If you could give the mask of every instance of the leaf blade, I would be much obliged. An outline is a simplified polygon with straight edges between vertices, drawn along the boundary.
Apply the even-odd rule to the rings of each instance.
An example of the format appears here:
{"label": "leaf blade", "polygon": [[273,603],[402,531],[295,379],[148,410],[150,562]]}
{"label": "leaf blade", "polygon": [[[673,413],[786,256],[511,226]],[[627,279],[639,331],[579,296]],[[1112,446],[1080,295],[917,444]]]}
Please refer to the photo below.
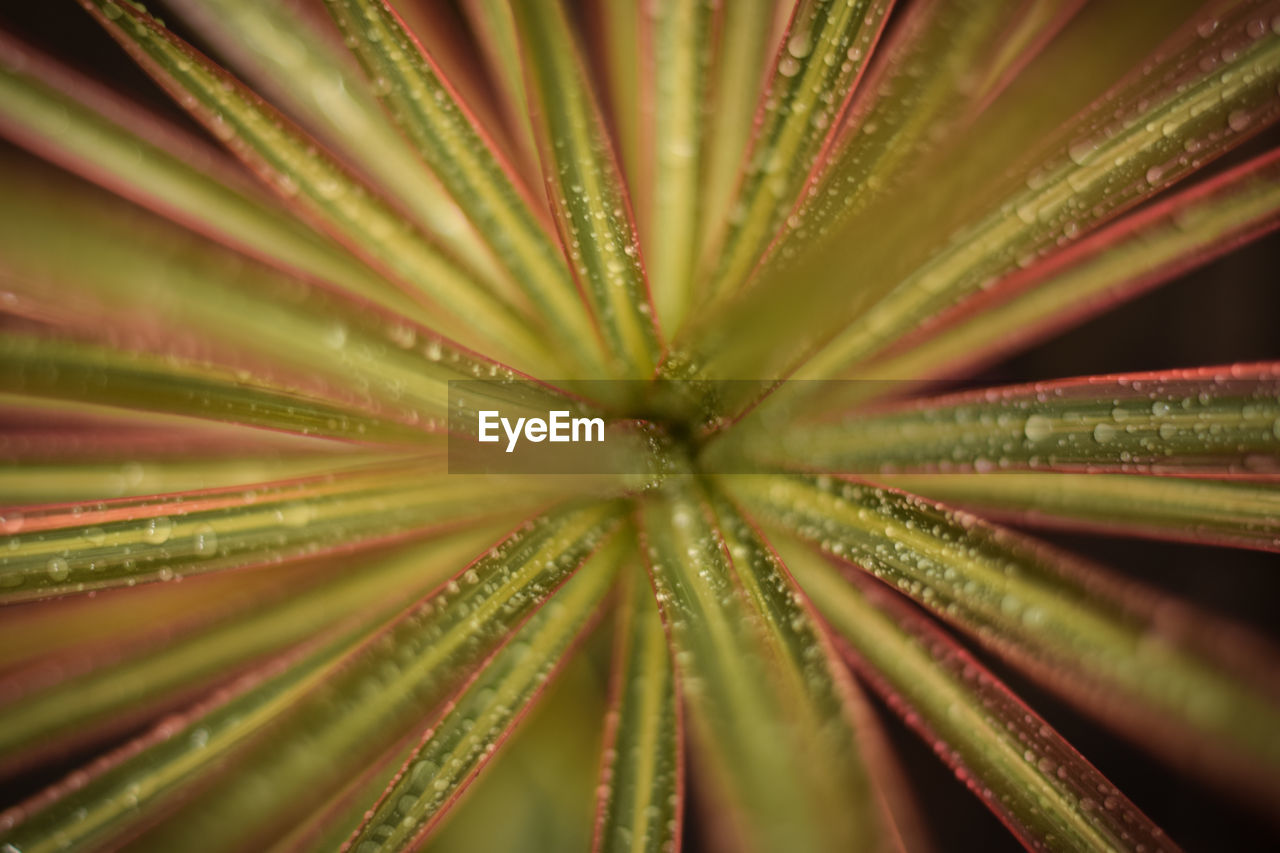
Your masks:
{"label": "leaf blade", "polygon": [[[34,689],[13,688],[13,676],[8,676],[10,692],[0,712],[0,769],[21,769],[40,757],[41,751],[62,748],[118,731],[139,719],[262,659],[282,653],[342,622],[348,614],[375,611],[391,598],[407,601],[446,580],[455,566],[493,540],[492,526],[482,525],[479,532],[445,535],[442,541],[409,549],[410,557],[381,558],[344,577],[322,577],[320,583],[308,583],[306,576],[295,580],[288,598],[261,583],[247,585],[262,598],[241,606],[235,614],[193,631],[171,630],[160,645],[127,645],[127,628],[104,638],[119,649],[110,664],[74,674],[51,685],[37,684]],[[171,610],[148,613],[138,605],[131,606],[132,619],[152,618],[157,626],[174,617]],[[96,610],[83,614],[87,621],[98,616]],[[320,566],[306,568],[320,575]]]}
{"label": "leaf blade", "polygon": [[1003,517],[1036,525],[1113,531],[1120,533],[1273,551],[1280,549],[1280,491],[1272,484],[1202,479],[1152,478],[1131,475],[1014,473],[983,475],[893,475],[879,478],[887,485],[958,506],[982,510],[986,517]]}
{"label": "leaf blade", "polygon": [[[760,850],[872,849],[885,842],[882,825],[859,754],[839,682],[825,657],[797,655],[797,648],[822,648],[808,614],[797,604],[775,558],[725,505],[706,505],[693,488],[676,486],[641,506],[642,540],[660,609],[674,645],[677,672],[690,709],[691,729],[712,759],[714,789],[727,796],[738,843]],[[716,516],[730,518],[722,525]]]}
{"label": "leaf blade", "polygon": [[383,850],[405,850],[419,846],[493,754],[540,696],[543,688],[558,670],[571,645],[586,630],[613,583],[619,553],[608,545],[585,562],[553,597],[485,665],[426,734],[393,783],[348,843],[352,848],[373,843]]}
{"label": "leaf blade", "polygon": [[[843,650],[862,675],[933,748],[988,808],[992,809],[1027,847],[1063,845],[1071,849],[1124,850],[1178,850],[1177,846],[1066,741],[951,638],[873,582],[851,583],[813,556],[789,550],[789,564],[847,644]],[[1106,797],[1107,808],[1099,808],[1099,796]]]}
{"label": "leaf blade", "polygon": [[518,354],[522,363],[546,357],[545,343],[532,331],[536,325],[452,260],[386,202],[366,188],[350,170],[318,149],[295,127],[236,80],[201,56],[153,19],[129,5],[122,6],[111,0],[81,0],[83,6],[163,85],[274,190],[300,205],[300,210],[348,248],[408,288],[414,296],[430,300],[448,315],[447,327],[485,345],[492,352]]}
{"label": "leaf blade", "polygon": [[[800,372],[810,378],[842,373],[927,317],[976,290],[993,275],[1016,268],[1018,260],[1053,249],[1064,230],[1072,235],[1093,227],[1193,170],[1192,158],[1185,155],[1188,144],[1197,150],[1196,166],[1210,155],[1221,153],[1280,115],[1280,100],[1276,96],[1280,73],[1280,33],[1253,39],[1245,36],[1245,28],[1256,12],[1244,3],[1234,5],[1224,17],[1221,36],[1206,41],[1188,27],[1165,48],[1173,56],[1144,80],[1116,88],[1112,101],[1085,113],[1064,131],[1077,134],[1065,153],[1028,176],[1027,184],[889,291],[829,343]],[[1184,66],[1205,55],[1220,56],[1224,50],[1237,50],[1238,74],[1218,75],[1196,71],[1187,82]],[[1136,114],[1114,127],[1113,111],[1135,101],[1140,105]]]}
{"label": "leaf blade", "polygon": [[[1049,261],[1009,275],[983,294],[968,299],[866,366],[867,378],[923,378],[936,375],[944,368],[949,374],[971,370],[1032,341],[1138,295],[1280,227],[1280,156],[1270,151],[1225,174],[1183,190],[1084,239]],[[1006,330],[993,336],[992,329]]]}
{"label": "leaf blade", "polygon": [[683,817],[683,721],[666,635],[651,594],[637,568],[625,582],[625,602],[615,645],[612,697],[606,723],[606,736],[597,797],[592,850],[600,853],[647,851],[654,853],[678,849]]}
{"label": "leaf blade", "polygon": [[380,99],[395,122],[447,189],[512,278],[525,290],[545,321],[574,352],[579,365],[590,365],[599,358],[591,325],[563,257],[513,172],[498,154],[443,75],[438,65],[383,0],[328,0],[328,10],[355,46],[355,51],[370,78],[386,84],[378,87]]}
{"label": "leaf blade", "polygon": [[[21,813],[0,840],[31,849],[56,836],[99,844],[135,834],[166,798],[179,796],[195,779],[201,782],[200,797],[179,803],[135,842],[159,849],[215,850],[257,848],[311,801],[323,801],[328,788],[340,788],[346,771],[364,766],[421,723],[421,707],[435,705],[498,646],[616,526],[616,506],[560,508],[518,529],[409,610],[349,626],[340,626],[300,660],[249,683],[214,706],[142,740],[79,789],[54,790]],[[211,761],[232,755],[233,766],[220,771]],[[94,821],[76,820],[80,808],[94,809]],[[245,785],[245,778],[270,778],[270,786]],[[376,690],[386,675],[395,686]],[[127,791],[138,784],[136,801]],[[296,737],[309,746],[298,750]]]}
{"label": "leaf blade", "polygon": [[890,583],[1080,707],[1161,756],[1193,767],[1265,803],[1273,800],[1272,780],[1280,771],[1280,756],[1272,737],[1280,711],[1273,689],[1276,654],[1261,641],[1191,606],[1161,598],[1151,590],[1113,578],[1013,534],[920,499],[849,481],[802,477],[739,477],[726,484],[752,512]]}
{"label": "leaf blade", "polygon": [[332,473],[304,480],[173,495],[167,495],[28,510],[6,538],[7,550],[0,563],[0,602],[21,601],[155,581],[168,581],[191,574],[245,568],[322,552],[346,551],[486,515],[459,500],[469,497],[490,508],[516,507],[533,496],[516,488],[496,489],[479,478],[467,483],[439,473],[439,466],[404,456],[391,466]]}
{"label": "leaf blade", "polygon": [[190,25],[210,41],[253,86],[312,130],[369,179],[421,228],[501,294],[515,293],[475,231],[433,174],[423,168],[420,159],[383,115],[371,86],[367,84],[348,52],[318,25],[322,16],[301,6],[245,0],[174,0],[173,5]]}
{"label": "leaf blade", "polygon": [[708,259],[706,297],[719,299],[742,285],[798,199],[818,162],[821,150],[831,137],[885,25],[894,0],[858,0],[846,3],[806,0],[796,6],[782,46],[775,57],[771,83],[757,115],[753,141],[736,195],[735,207],[721,236],[708,245],[717,245],[714,257]]}
{"label": "leaf blade", "polygon": [[798,428],[781,442],[767,430],[776,414],[763,414],[743,443],[763,448],[758,454],[746,453],[760,463],[844,473],[943,472],[1018,470],[1273,478],[1280,463],[1280,377],[1274,364],[1259,364],[1081,378],[949,395],[891,404],[846,417],[840,423]]}
{"label": "leaf blade", "polygon": [[526,88],[534,119],[543,173],[568,260],[606,342],[625,377],[648,378],[656,362],[659,343],[645,273],[640,257],[626,189],[613,156],[592,91],[587,86],[584,64],[561,2],[542,4],[519,0],[512,4],[524,63]]}

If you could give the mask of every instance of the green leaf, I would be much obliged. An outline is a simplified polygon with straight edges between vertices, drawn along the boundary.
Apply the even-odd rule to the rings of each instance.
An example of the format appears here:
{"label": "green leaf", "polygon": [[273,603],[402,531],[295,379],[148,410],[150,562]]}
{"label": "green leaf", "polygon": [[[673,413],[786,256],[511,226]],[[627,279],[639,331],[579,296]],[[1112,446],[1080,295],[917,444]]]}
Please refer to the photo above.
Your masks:
{"label": "green leaf", "polygon": [[622,377],[649,378],[656,362],[659,344],[626,190],[613,158],[609,141],[587,79],[584,62],[560,0],[551,3],[517,0],[512,4],[525,68],[525,78],[544,175],[569,262]]}
{"label": "green leaf", "polygon": [[[1167,39],[1170,30],[1196,13],[1190,0],[1138,0],[1123,4],[1090,4],[966,133],[955,135],[896,184],[892,195],[783,260],[716,324],[732,334],[710,328],[689,329],[686,356],[709,378],[764,377],[826,378],[850,375],[868,359],[917,326],[1021,266],[1051,258],[1055,250],[1167,186],[1263,127],[1277,111],[1275,49],[1280,38],[1268,30],[1253,39],[1254,12],[1237,2],[1207,39],[1187,25]],[[748,344],[764,334],[783,343],[767,352]],[[1104,90],[1128,70],[1129,76],[1107,94]],[[1216,68],[1224,54],[1232,60],[1228,68]],[[1147,56],[1164,37],[1159,52]]]}
{"label": "green leaf", "polygon": [[863,677],[891,704],[952,768],[956,774],[1029,848],[1134,851],[1177,850],[1176,845],[1056,732],[942,630],[873,581],[848,582],[817,557],[798,549],[787,551],[787,561],[800,582],[847,644],[845,651]]}
{"label": "green leaf", "polygon": [[[141,643],[134,651],[127,642],[127,627],[101,639],[116,649],[116,661],[13,696],[0,710],[0,767],[20,764],[52,743],[66,744],[121,727],[252,662],[317,636],[352,613],[385,612],[387,600],[403,605],[446,580],[455,567],[495,538],[492,523],[479,532],[456,535],[412,548],[405,556],[359,559],[359,571],[335,578],[314,564],[306,568],[320,579],[294,576],[290,589],[272,590],[256,578],[238,580],[259,598],[242,604],[238,614],[190,632],[170,630],[162,644]],[[191,612],[148,612],[131,599],[115,599],[129,605],[127,613],[138,627],[139,620],[152,619],[151,630]],[[89,622],[103,614],[91,610],[82,615]],[[203,596],[211,592],[198,584],[194,591]],[[83,657],[75,666],[83,669]]]}
{"label": "green leaf", "polygon": [[665,630],[642,572],[638,566],[625,578],[625,599],[615,641],[612,697],[606,728],[604,755],[598,789],[593,850],[608,853],[616,851],[647,851],[657,853],[677,849],[681,838],[683,803],[683,723]]}
{"label": "green leaf", "polygon": [[404,457],[391,466],[331,473],[306,480],[70,506],[55,506],[26,514],[8,529],[7,546],[0,558],[0,603],[47,597],[270,563],[336,549],[347,550],[392,537],[482,517],[491,512],[527,508],[538,501],[537,490],[439,473],[439,466]]}
{"label": "green leaf", "polygon": [[327,7],[353,46],[389,114],[477,229],[512,279],[521,285],[561,344],[573,350],[579,367],[599,363],[600,356],[590,320],[562,254],[530,198],[456,96],[435,61],[414,38],[383,0],[327,0]]}
{"label": "green leaf", "polygon": [[[824,157],[821,174],[769,253],[785,260],[798,252],[817,235],[834,232],[860,212],[879,202],[888,202],[902,174],[963,129],[983,103],[995,93],[1010,66],[1025,61],[1046,33],[1051,35],[1074,4],[1060,0],[1030,4],[998,0],[960,0],[956,2],[914,5],[877,51],[877,64],[868,74]],[[760,277],[771,274],[768,260]]]}
{"label": "green leaf", "polygon": [[844,693],[853,687],[841,681],[813,622],[773,554],[727,505],[717,501],[715,514],[690,486],[671,480],[665,493],[641,504],[643,541],[660,609],[670,635],[683,694],[689,708],[693,732],[711,760],[706,772],[730,807],[728,817],[740,845],[759,850],[807,850],[871,849],[882,835],[882,821],[859,752]]}
{"label": "green leaf", "polygon": [[744,440],[747,456],[764,464],[833,472],[862,473],[985,471],[1018,469],[1171,474],[1274,475],[1280,465],[1280,379],[1275,365],[1264,364],[1075,379],[891,404],[830,424],[796,427],[781,438],[770,430],[771,416],[762,415]]}
{"label": "green leaf", "polygon": [[109,31],[153,76],[279,194],[297,204],[302,213],[364,259],[440,309],[438,324],[466,345],[481,344],[489,351],[513,356],[519,364],[545,367],[549,362],[545,340],[535,333],[537,325],[434,246],[430,239],[366,186],[348,169],[315,147],[299,130],[232,77],[203,58],[157,22],[131,5],[120,5],[112,0],[81,0]]}
{"label": "green leaf", "polygon": [[108,756],[81,779],[79,785],[55,785],[19,809],[0,832],[0,841],[29,853],[50,853],[55,850],[96,849],[136,832],[139,822],[159,811],[191,781],[234,754],[243,743],[270,728],[283,712],[337,673],[343,660],[370,638],[372,630],[403,604],[348,616],[294,650],[236,679],[211,699],[165,721]]}
{"label": "green leaf", "polygon": [[[104,462],[93,460],[39,461],[20,461],[0,464],[0,503],[18,506],[60,502],[77,502],[154,494],[183,492],[314,476],[335,470],[343,465],[374,465],[389,462],[389,456],[355,452],[346,454],[336,449],[328,452],[291,455],[253,455],[245,453],[208,459],[145,459],[145,453],[134,453],[137,458],[124,462]],[[137,449],[139,436],[130,436],[128,444]],[[202,437],[197,434],[192,436],[193,444]]]}
{"label": "green leaf", "polygon": [[168,3],[258,91],[319,136],[346,161],[355,164],[360,174],[369,176],[383,196],[390,198],[427,234],[499,292],[508,296],[517,292],[460,209],[381,110],[375,92],[348,51],[322,26],[324,15],[304,5],[289,3],[262,3],[255,0],[172,0]]}
{"label": "green leaf", "polygon": [[1053,261],[1011,274],[990,290],[966,300],[915,336],[909,337],[859,372],[864,378],[920,379],[946,372],[949,376],[989,361],[1067,325],[1074,324],[1205,263],[1280,225],[1280,155],[1270,151],[1214,179],[1193,185],[1086,238],[1055,257]]}
{"label": "green leaf", "polygon": [[[20,816],[16,825],[0,834],[0,840],[26,851],[102,846],[125,837],[148,849],[222,850],[264,847],[263,841],[287,826],[289,816],[299,817],[422,724],[423,708],[434,708],[491,654],[520,622],[538,607],[616,525],[618,508],[604,504],[552,513],[520,529],[411,610],[376,630],[367,617],[353,626],[341,624],[296,656],[219,696],[207,707],[162,726],[124,749],[119,757],[75,789],[56,789]],[[180,795],[198,781],[199,796],[183,799]],[[165,804],[182,801],[149,827]]]}
{"label": "green leaf", "polygon": [[537,146],[526,94],[517,35],[512,11],[507,0],[463,0],[462,9],[484,55],[486,67],[490,69],[504,111],[507,124],[511,127],[521,154],[537,171]]}
{"label": "green leaf", "polygon": [[289,387],[250,384],[237,372],[177,359],[64,341],[6,335],[0,337],[0,392],[52,399],[78,401],[200,418],[344,440],[398,445],[431,443],[432,438],[420,428],[359,413],[332,402],[304,395]]}
{"label": "green leaf", "polygon": [[[0,34],[0,130],[30,150],[232,247],[317,280],[328,281],[422,321],[427,315],[421,306],[350,255],[342,251],[241,182],[210,149],[98,89],[93,82]],[[42,198],[33,193],[25,201]]]}
{"label": "green leaf", "polygon": [[741,167],[751,143],[754,118],[769,76],[772,56],[778,48],[782,27],[769,27],[766,22],[790,13],[787,5],[770,0],[740,0],[721,6],[717,23],[720,31],[713,55],[706,112],[715,118],[707,122],[700,210],[705,221],[699,226],[700,255],[718,233],[721,225],[728,218],[740,177]]}
{"label": "green leaf", "polygon": [[646,102],[645,131],[640,137],[641,161],[637,186],[637,224],[660,326],[673,332],[682,324],[692,296],[699,235],[704,213],[699,204],[705,130],[706,99],[715,8],[711,0],[668,0],[646,11],[641,27],[647,37],[642,96]]}
{"label": "green leaf", "polygon": [[[79,673],[110,663],[123,653],[131,656],[163,644],[167,638],[189,635],[222,623],[242,611],[271,605],[296,587],[300,589],[331,580],[344,562],[343,556],[287,564],[273,570],[210,574],[177,583],[147,585],[98,593],[93,596],[70,597],[37,606],[10,607],[0,625],[0,669],[10,674],[23,670],[35,673],[48,662],[80,657]],[[66,631],[67,624],[76,624],[75,632]]]}
{"label": "green leaf", "polygon": [[[1255,39],[1244,32],[1257,13],[1250,3],[1237,3],[1219,19],[1220,31],[1207,39],[1188,29],[1165,47],[1164,58],[1151,63],[1137,81],[1117,88],[1105,102],[1077,118],[1061,134],[1070,141],[1057,155],[1027,171],[1024,185],[951,239],[901,280],[872,285],[857,301],[858,316],[804,366],[797,378],[816,378],[841,374],[929,317],[980,289],[984,283],[1054,249],[1065,235],[1068,240],[1190,173],[1207,159],[1231,147],[1280,115],[1280,35],[1267,28]],[[1211,55],[1216,64],[1225,53],[1231,60],[1226,70],[1203,71],[1202,59]]]}
{"label": "green leaf", "polygon": [[[586,851],[590,849],[593,806],[608,693],[602,689],[601,665],[608,661],[609,630],[593,630],[587,634],[529,714],[503,748],[501,760],[491,763],[457,804],[431,841],[430,848],[454,851],[514,851],[529,843],[549,850]],[[494,814],[502,814],[502,821],[494,820]]]}
{"label": "green leaf", "polygon": [[1280,488],[1273,484],[1123,475],[1010,472],[1006,474],[889,475],[876,477],[883,484],[952,504],[1030,524],[1104,530],[1112,532],[1275,551],[1280,549]]}
{"label": "green leaf", "polygon": [[1280,709],[1268,685],[1275,677],[1267,662],[1276,655],[1255,639],[1190,606],[1171,601],[1133,583],[1110,579],[1096,570],[969,516],[889,490],[830,478],[762,476],[726,479],[726,485],[751,511],[890,584],[962,629],[1066,698],[1159,754],[1167,754],[1272,802],[1280,769],[1280,746],[1273,735],[1280,724]]}
{"label": "green leaf", "polygon": [[614,581],[621,552],[616,543],[628,541],[620,537],[589,559],[474,677],[430,729],[390,787],[348,843],[352,849],[405,850],[419,847],[467,786],[484,767],[541,694],[542,690],[563,664],[575,640],[586,630]]}
{"label": "green leaf", "polygon": [[[256,378],[266,364],[309,383],[344,392],[354,407],[427,430],[442,431],[448,414],[448,381],[458,379],[521,379],[513,370],[463,349],[406,318],[318,288],[312,288],[178,230],[165,221],[42,175],[28,176],[0,166],[0,175],[16,192],[0,200],[0,270],[9,291],[64,327],[84,326],[88,336],[134,328],[147,347],[165,352],[208,348],[213,359]],[[74,229],[80,252],[65,252],[64,229]],[[523,391],[534,392],[533,383],[524,383]]]}
{"label": "green leaf", "polygon": [[705,295],[714,300],[741,287],[793,207],[819,161],[821,149],[838,127],[843,112],[877,42],[892,4],[891,0],[805,0],[797,6],[777,57],[726,228],[706,245],[715,253],[704,257]]}
{"label": "green leaf", "polygon": [[644,11],[636,0],[596,0],[589,4],[588,35],[594,37],[604,78],[604,93],[609,109],[608,114],[620,168],[627,184],[636,196],[634,201],[638,209],[643,185],[641,163],[645,135],[641,129],[648,124],[647,107],[642,107],[642,87],[644,79],[641,54],[645,13],[656,9],[657,3]]}

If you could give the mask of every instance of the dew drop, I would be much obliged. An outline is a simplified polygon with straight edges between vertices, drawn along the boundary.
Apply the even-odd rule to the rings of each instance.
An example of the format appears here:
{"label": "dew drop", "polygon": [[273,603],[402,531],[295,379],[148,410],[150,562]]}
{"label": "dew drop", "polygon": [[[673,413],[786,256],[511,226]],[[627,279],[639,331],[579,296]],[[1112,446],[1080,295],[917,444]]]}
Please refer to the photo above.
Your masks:
{"label": "dew drop", "polygon": [[1084,139],[1071,144],[1068,149],[1068,154],[1071,160],[1077,165],[1084,165],[1089,162],[1092,154],[1098,150],[1098,146],[1092,139]]}
{"label": "dew drop", "polygon": [[172,531],[172,523],[169,518],[162,516],[149,520],[143,532],[143,538],[147,543],[157,545],[162,544],[170,538]]}
{"label": "dew drop", "polygon": [[347,328],[341,323],[335,323],[326,332],[323,337],[323,342],[327,348],[338,350],[342,348],[345,344],[347,340]]}
{"label": "dew drop", "polygon": [[810,54],[812,47],[812,42],[806,33],[798,33],[791,36],[787,44],[788,53],[793,57],[797,59],[802,59]]}
{"label": "dew drop", "polygon": [[55,556],[47,561],[46,570],[51,580],[58,582],[65,580],[69,575],[70,570],[66,560]]}
{"label": "dew drop", "polygon": [[193,532],[193,548],[197,556],[206,557],[212,557],[217,551],[217,533],[210,524],[201,524]]}
{"label": "dew drop", "polygon": [[1037,414],[1029,416],[1024,426],[1024,434],[1027,440],[1033,442],[1043,441],[1051,436],[1053,432],[1053,427],[1050,419],[1042,415]]}

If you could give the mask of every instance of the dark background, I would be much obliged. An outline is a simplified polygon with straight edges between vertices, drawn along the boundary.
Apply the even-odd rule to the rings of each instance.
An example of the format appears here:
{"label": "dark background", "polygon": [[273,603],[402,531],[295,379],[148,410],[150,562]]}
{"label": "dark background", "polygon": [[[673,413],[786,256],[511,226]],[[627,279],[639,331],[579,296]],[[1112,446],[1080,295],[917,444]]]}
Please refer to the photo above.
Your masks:
{"label": "dark background", "polygon": [[[1274,234],[1136,300],[985,370],[975,380],[983,384],[1000,384],[1088,374],[1187,367],[1280,358],[1280,235]],[[1280,826],[1229,795],[1171,770],[1129,743],[1087,719],[985,653],[973,650],[1175,840],[1189,850],[1280,850]],[[1275,641],[1280,641],[1280,623],[1274,612],[1280,597],[1280,558],[1273,554],[1171,543],[1035,531],[1037,535],[1133,577],[1240,620]],[[0,30],[19,35],[190,127],[196,128],[71,0],[0,3]],[[982,805],[962,788],[922,741],[902,726],[881,705],[880,712],[903,759],[924,815],[940,850],[1018,851],[1021,847]],[[0,809],[62,776],[87,755],[79,755],[0,784]],[[1274,128],[1231,155],[1228,164],[1280,144],[1280,134]],[[686,850],[699,848],[695,801],[690,814]],[[0,141],[0,156],[22,156]]]}

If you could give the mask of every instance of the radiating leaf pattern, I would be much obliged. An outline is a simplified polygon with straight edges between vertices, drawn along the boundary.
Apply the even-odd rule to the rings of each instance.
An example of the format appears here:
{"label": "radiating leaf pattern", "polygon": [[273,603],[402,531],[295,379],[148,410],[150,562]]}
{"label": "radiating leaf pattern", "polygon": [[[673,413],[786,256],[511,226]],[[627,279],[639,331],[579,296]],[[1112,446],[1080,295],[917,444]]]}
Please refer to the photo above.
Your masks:
{"label": "radiating leaf pattern", "polygon": [[85,5],[100,14],[109,31],[132,51],[214,134],[285,198],[296,200],[310,219],[336,235],[346,238],[361,253],[415,292],[437,304],[461,328],[461,318],[484,318],[489,347],[531,358],[546,357],[542,343],[532,334],[533,324],[436,247],[385,201],[365,188],[348,168],[321,152],[302,133],[226,73],[208,63],[152,19],[130,5],[121,6],[111,0],[84,0]]}
{"label": "radiating leaf pattern", "polygon": [[0,111],[9,136],[108,187],[258,257],[320,280],[330,281],[420,319],[422,307],[344,253],[336,250],[313,232],[242,183],[208,147],[138,113],[73,72],[0,35],[0,53],[4,66]]}
{"label": "radiating leaf pattern", "polygon": [[1035,524],[1100,529],[1196,542],[1207,542],[1272,551],[1280,549],[1280,489],[1271,483],[1216,480],[1201,478],[1152,478],[1126,475],[1015,472],[1003,475],[959,474],[933,475],[882,475],[876,478],[885,484],[956,505]]}
{"label": "radiating leaf pattern", "polygon": [[[883,830],[843,705],[842,686],[832,673],[808,613],[796,600],[775,559],[729,506],[717,506],[721,527],[705,497],[673,485],[670,493],[641,507],[643,545],[661,612],[671,634],[682,691],[690,702],[691,730],[724,767],[710,783],[725,793],[740,843],[765,849],[875,849],[885,844]],[[777,733],[769,739],[752,736],[762,730]],[[813,820],[817,813],[827,814],[826,820]]]}
{"label": "radiating leaf pattern", "polygon": [[[191,853],[338,850],[834,851],[992,849],[1139,851],[1276,847],[1263,822],[1280,808],[1280,647],[1266,619],[1270,561],[1280,549],[1280,355],[1266,324],[1274,237],[1227,259],[1280,224],[1280,2],[1276,0],[477,0],[163,0],[153,12],[130,0],[0,7],[0,853],[133,849]],[[998,361],[1201,267],[1204,315],[1163,314],[1198,286],[1189,279],[1087,355],[1063,343]],[[1110,552],[1087,535],[1146,537],[1253,553],[1145,544],[1110,570],[1024,533],[1041,528],[1074,550]],[[600,443],[580,448],[542,418],[600,418]],[[958,804],[936,800],[953,774]]]}
{"label": "radiating leaf pattern", "polygon": [[1121,300],[1128,300],[1184,271],[1208,262],[1239,244],[1280,226],[1280,159],[1272,151],[1214,179],[1196,184],[1075,244],[1048,263],[1010,274],[981,296],[968,300],[870,365],[864,375],[883,379],[921,378],[976,366],[1017,348],[1020,342],[1077,322]]}
{"label": "radiating leaf pattern", "polygon": [[715,262],[710,266],[707,290],[712,298],[738,287],[754,266],[779,224],[788,214],[818,160],[820,150],[836,128],[855,85],[865,69],[894,0],[802,0],[794,10],[757,118],[751,145],[736,198],[729,215],[727,232],[720,238]]}
{"label": "radiating leaf pattern", "polygon": [[[1275,658],[1252,658],[1249,665],[1260,665],[1250,675],[1238,674],[1225,655],[1200,651],[1191,625],[1205,631],[1212,618],[1191,612],[1146,590],[1111,580],[1034,543],[919,498],[879,488],[825,477],[740,477],[733,486],[747,506],[836,557],[869,572],[911,596],[1090,711],[1160,751],[1175,732],[1197,731],[1206,750],[1194,758],[1218,774],[1235,775],[1237,784],[1265,787],[1280,767],[1280,743],[1274,736],[1280,709],[1273,691]],[[1257,762],[1246,769],[1240,759],[1247,755]]]}
{"label": "radiating leaf pattern", "polygon": [[[1162,46],[1161,53],[1093,104],[1048,126],[1049,138],[1032,151],[1017,151],[1014,167],[997,159],[988,166],[1008,172],[979,191],[955,198],[965,218],[952,222],[952,206],[933,207],[954,193],[941,169],[923,167],[898,190],[920,204],[872,205],[866,214],[810,242],[727,312],[739,334],[718,334],[716,323],[699,328],[683,357],[714,378],[792,375],[800,379],[847,376],[896,339],[1002,276],[1036,261],[1171,184],[1266,126],[1280,107],[1279,36],[1267,24],[1274,12],[1267,4],[1233,2],[1201,13],[1203,17],[1185,25]],[[786,344],[765,352],[746,345],[757,330],[778,328],[780,311],[787,315]],[[805,298],[797,300],[796,283],[801,281]],[[856,269],[858,288],[847,286]],[[969,176],[959,169],[957,183]]]}
{"label": "radiating leaf pattern", "polygon": [[954,769],[958,777],[985,798],[997,801],[995,808],[1027,845],[1102,850],[1176,850],[1160,831],[1042,720],[1027,709],[995,678],[945,634],[881,589],[844,582],[835,572],[811,556],[799,555],[790,562],[847,643],[848,652],[867,679],[914,720],[914,725]]}
{"label": "radiating leaf pattern", "polygon": [[608,591],[617,556],[616,549],[608,547],[590,560],[543,606],[479,672],[431,730],[353,838],[354,848],[405,849],[430,830],[435,818],[457,796],[527,710],[556,669],[569,646],[586,625]]}
{"label": "radiating leaf pattern", "polygon": [[597,851],[661,851],[675,848],[680,838],[683,800],[683,725],[673,668],[662,623],[642,574],[635,571],[628,580],[626,608],[617,639],[617,665],[598,792],[594,847]]}
{"label": "radiating leaf pattern", "polygon": [[611,356],[622,365],[625,377],[643,378],[650,374],[656,360],[658,343],[648,285],[631,216],[630,203],[591,90],[585,84],[573,44],[574,36],[561,3],[541,4],[519,0],[511,5],[521,37],[520,45],[526,74],[526,85],[547,190],[559,227],[567,259],[590,306]]}
{"label": "radiating leaf pattern", "polygon": [[[0,563],[0,600],[20,600],[157,580],[171,580],[193,573],[235,568],[367,543],[419,529],[473,519],[478,514],[464,502],[467,487],[439,472],[438,464],[407,467],[402,462],[393,469],[358,470],[301,481],[116,502],[53,508],[24,516]],[[481,516],[504,506],[520,507],[519,490],[505,491],[479,478],[472,483],[473,499],[485,503]],[[536,492],[522,496],[526,507],[536,499]]]}
{"label": "radiating leaf pattern", "polygon": [[172,5],[231,61],[230,67],[273,103],[290,114],[302,117],[310,130],[351,161],[362,174],[366,174],[422,228],[496,289],[511,288],[476,232],[433,174],[423,169],[413,148],[382,117],[372,82],[362,77],[355,58],[319,26],[324,13],[293,3],[260,3],[253,0],[173,0]]}
{"label": "radiating leaf pattern", "polygon": [[328,6],[350,39],[354,39],[362,62],[392,116],[482,235],[491,240],[490,248],[514,279],[525,288],[548,322],[568,345],[581,347],[575,357],[588,364],[597,358],[588,317],[583,310],[564,259],[514,177],[462,107],[432,58],[415,42],[393,11],[380,0],[333,0]]}
{"label": "radiating leaf pattern", "polygon": [[1275,365],[1265,364],[1086,379],[923,399],[841,420],[838,425],[799,426],[777,442],[764,414],[755,435],[748,433],[742,442],[759,445],[763,464],[841,472],[1048,470],[1275,476],[1280,458],[1280,378]]}
{"label": "radiating leaf pattern", "polygon": [[[1267,28],[1257,34],[1254,4],[1236,3],[1208,41],[1192,30],[1174,43],[1181,51],[1145,73],[1142,82],[1116,92],[1111,102],[1082,117],[1064,155],[1029,174],[1024,188],[1002,202],[1001,207],[900,283],[863,317],[842,331],[805,369],[808,376],[843,369],[881,346],[887,335],[901,334],[928,315],[980,287],[991,276],[1006,272],[1055,244],[1061,234],[1069,239],[1122,208],[1187,174],[1206,157],[1224,149],[1265,122],[1280,106],[1280,35]],[[1230,57],[1227,73],[1205,74],[1205,56]],[[1113,119],[1115,110],[1126,116],[1118,127]],[[1198,69],[1189,75],[1187,65]]]}
{"label": "radiating leaf pattern", "polygon": [[[84,733],[92,723],[137,716],[143,702],[161,703],[201,685],[229,669],[304,640],[352,611],[360,612],[385,600],[389,585],[420,591],[443,580],[438,573],[485,543],[472,533],[446,541],[439,553],[418,551],[405,558],[375,562],[365,572],[306,588],[306,578],[295,584],[288,601],[260,612],[221,622],[187,636],[170,637],[161,649],[147,649],[135,659],[117,658],[109,669],[96,669],[42,688],[22,690],[20,679],[9,678],[14,694],[0,713],[0,729],[5,733],[0,748],[4,765],[24,763],[24,752],[55,739]],[[120,642],[124,629],[107,634]],[[135,607],[129,615],[136,621],[141,615]],[[149,614],[158,619],[163,611]]]}

